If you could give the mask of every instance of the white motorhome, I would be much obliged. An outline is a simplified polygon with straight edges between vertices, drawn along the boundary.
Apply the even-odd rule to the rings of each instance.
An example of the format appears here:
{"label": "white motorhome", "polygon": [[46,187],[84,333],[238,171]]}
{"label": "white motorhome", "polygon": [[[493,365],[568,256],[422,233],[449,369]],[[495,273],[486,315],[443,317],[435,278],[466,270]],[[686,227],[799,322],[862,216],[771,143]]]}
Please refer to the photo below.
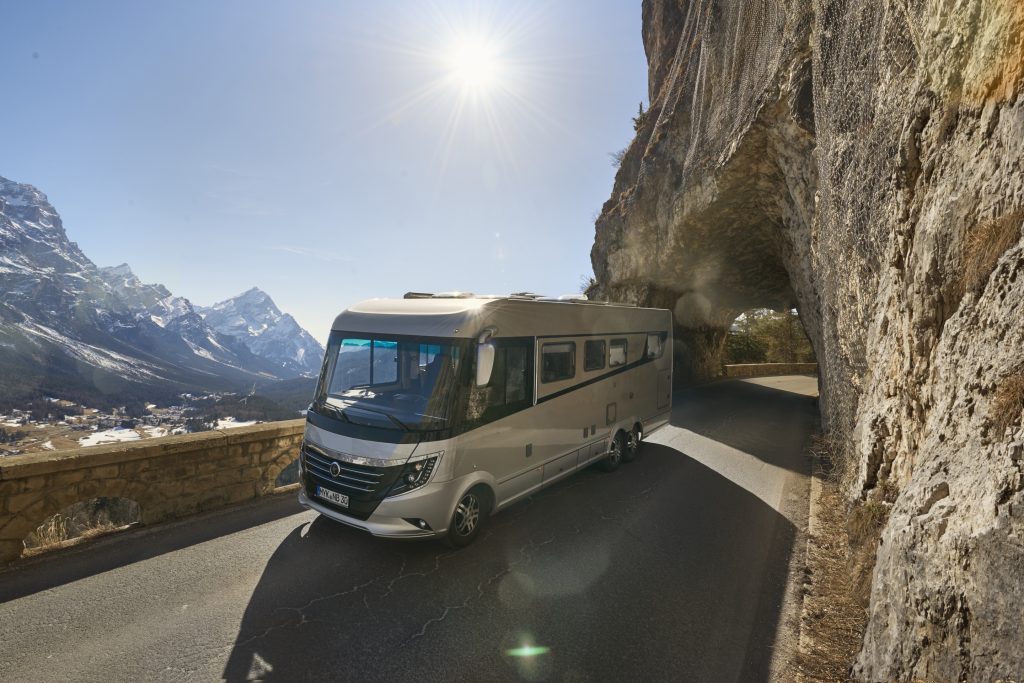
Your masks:
{"label": "white motorhome", "polygon": [[474,540],[488,515],[584,467],[595,463],[610,471],[635,457],[641,439],[668,421],[671,407],[672,337],[670,311],[591,302],[580,299],[550,300],[527,294],[491,297],[453,293],[436,295],[409,292],[403,299],[372,299],[345,310],[334,321],[317,390],[309,410],[300,461],[301,504],[332,519],[389,538],[439,537],[457,547]]}

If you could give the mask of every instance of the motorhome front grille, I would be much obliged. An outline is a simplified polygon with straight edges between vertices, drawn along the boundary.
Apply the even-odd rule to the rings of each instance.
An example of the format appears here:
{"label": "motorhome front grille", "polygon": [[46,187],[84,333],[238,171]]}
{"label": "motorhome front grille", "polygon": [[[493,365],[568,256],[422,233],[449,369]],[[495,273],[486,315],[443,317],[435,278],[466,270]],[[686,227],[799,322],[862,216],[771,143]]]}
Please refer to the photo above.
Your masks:
{"label": "motorhome front grille", "polygon": [[[371,494],[378,490],[386,472],[385,468],[380,468],[356,464],[338,460],[317,452],[307,447],[304,451],[306,470],[345,490],[365,494]],[[332,474],[332,468],[336,466],[337,474]]]}
{"label": "motorhome front grille", "polygon": [[[330,456],[318,449],[307,446],[302,451],[303,464],[306,475],[306,485],[307,495],[316,496],[318,486],[342,493],[349,497],[349,505],[344,509],[318,497],[318,502],[347,515],[363,520],[367,519],[386,496],[398,479],[403,467],[399,465],[392,467],[376,467],[351,463]],[[334,465],[338,475],[333,474],[331,469]]]}

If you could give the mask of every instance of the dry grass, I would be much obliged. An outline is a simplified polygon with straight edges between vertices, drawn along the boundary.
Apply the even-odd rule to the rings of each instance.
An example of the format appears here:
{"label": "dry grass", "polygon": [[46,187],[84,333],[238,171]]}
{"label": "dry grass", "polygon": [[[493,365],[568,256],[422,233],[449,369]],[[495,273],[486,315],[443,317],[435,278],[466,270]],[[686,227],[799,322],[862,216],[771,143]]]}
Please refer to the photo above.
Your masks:
{"label": "dry grass", "polygon": [[858,597],[858,588],[850,569],[850,549],[847,533],[846,504],[835,482],[825,481],[820,503],[818,526],[809,543],[807,560],[809,580],[801,626],[803,646],[797,657],[798,669],[805,681],[828,683],[849,680],[850,668],[861,644],[866,623],[866,615]]}
{"label": "dry grass", "polygon": [[811,450],[823,466],[822,494],[816,505],[815,528],[808,545],[808,576],[801,627],[802,648],[797,658],[797,667],[804,681],[819,683],[849,680],[851,666],[861,646],[866,623],[866,612],[879,537],[887,519],[890,501],[898,494],[893,487],[883,482],[875,489],[871,499],[850,506],[840,491],[845,468],[831,459],[833,450],[824,439],[812,441]]}
{"label": "dry grass", "polygon": [[118,525],[108,521],[98,522],[84,529],[73,531],[68,530],[71,518],[58,513],[46,521],[25,539],[25,556],[33,556],[51,550],[72,545],[87,539],[93,538],[128,528],[132,525]]}
{"label": "dry grass", "polygon": [[1004,378],[996,390],[990,417],[997,436],[1002,436],[1007,428],[1019,422],[1024,409],[1024,371],[1019,370]]}
{"label": "dry grass", "polygon": [[1021,236],[1021,226],[1024,221],[1024,209],[1018,209],[981,223],[968,233],[965,246],[963,280],[965,291],[978,293],[983,289],[1002,254],[1019,241]]}
{"label": "dry grass", "polygon": [[848,556],[847,560],[852,596],[862,608],[866,609],[869,603],[872,578],[879,538],[888,516],[889,508],[887,504],[878,500],[858,501],[851,509],[847,522]]}
{"label": "dry grass", "polygon": [[31,549],[57,545],[62,542],[68,540],[69,536],[68,529],[70,518],[60,514],[57,514],[45,521],[32,533],[26,538],[25,542],[26,548]]}
{"label": "dry grass", "polygon": [[24,541],[26,556],[34,555],[49,550],[75,544],[80,541],[124,529],[138,522],[140,518],[139,506],[133,501],[121,498],[98,498],[74,504],[44,521],[36,530],[28,535]]}

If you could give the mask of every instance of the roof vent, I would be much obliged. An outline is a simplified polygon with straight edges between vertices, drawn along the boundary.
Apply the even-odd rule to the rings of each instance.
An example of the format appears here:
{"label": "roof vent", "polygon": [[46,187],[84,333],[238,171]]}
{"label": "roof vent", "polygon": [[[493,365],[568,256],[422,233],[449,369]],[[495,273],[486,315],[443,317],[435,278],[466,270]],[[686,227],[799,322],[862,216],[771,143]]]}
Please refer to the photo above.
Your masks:
{"label": "roof vent", "polygon": [[475,296],[470,292],[450,291],[452,292],[445,292],[433,294],[430,298],[457,299],[473,298]]}
{"label": "roof vent", "polygon": [[431,293],[423,292],[407,292],[403,295],[403,299],[421,299],[430,298],[435,295]]}

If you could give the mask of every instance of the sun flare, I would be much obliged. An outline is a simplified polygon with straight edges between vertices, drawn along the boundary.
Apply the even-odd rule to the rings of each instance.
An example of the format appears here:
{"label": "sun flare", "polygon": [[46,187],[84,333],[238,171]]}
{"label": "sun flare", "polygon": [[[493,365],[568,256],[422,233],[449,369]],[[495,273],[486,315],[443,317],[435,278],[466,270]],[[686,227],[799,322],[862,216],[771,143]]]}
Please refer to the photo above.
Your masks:
{"label": "sun flare", "polygon": [[458,84],[468,89],[483,90],[497,85],[501,69],[496,47],[487,41],[480,39],[465,39],[456,43],[451,50],[448,60],[451,78]]}
{"label": "sun flare", "polygon": [[401,97],[391,101],[386,112],[374,119],[397,126],[412,120],[433,125],[431,139],[437,147],[436,180],[440,185],[451,162],[463,163],[475,155],[486,153],[482,177],[493,180],[519,166],[521,150],[530,137],[556,130],[570,134],[563,122],[553,117],[541,104],[545,93],[552,92],[553,79],[561,77],[556,62],[547,51],[538,48],[536,30],[546,22],[539,6],[515,3],[494,5],[468,0],[458,11],[435,2],[415,3],[407,30],[396,35],[402,40],[390,47],[397,59],[392,60],[412,86]]}

